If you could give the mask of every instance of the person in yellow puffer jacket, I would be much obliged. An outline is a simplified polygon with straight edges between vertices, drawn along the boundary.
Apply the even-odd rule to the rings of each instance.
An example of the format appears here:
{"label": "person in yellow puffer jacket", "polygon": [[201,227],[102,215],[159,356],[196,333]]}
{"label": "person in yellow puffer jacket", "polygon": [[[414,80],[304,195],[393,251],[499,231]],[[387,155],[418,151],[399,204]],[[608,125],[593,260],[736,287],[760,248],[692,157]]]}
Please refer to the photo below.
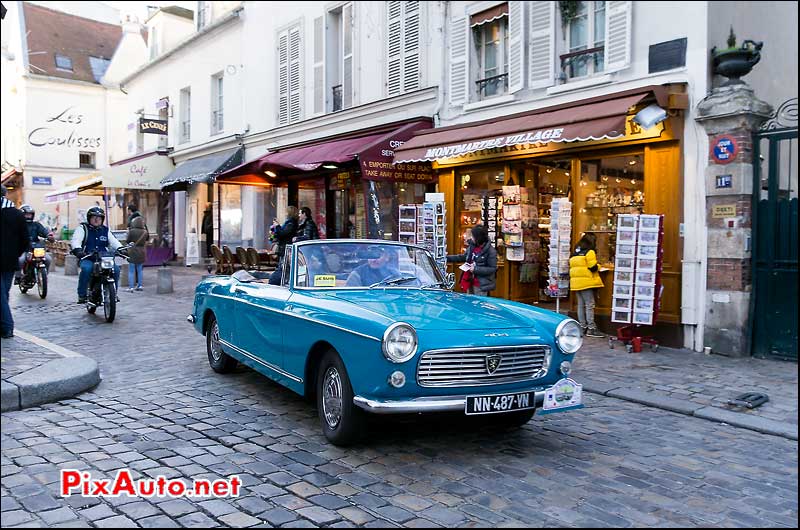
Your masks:
{"label": "person in yellow puffer jacket", "polygon": [[585,335],[591,337],[604,337],[597,329],[594,318],[595,298],[595,291],[603,286],[599,273],[598,264],[595,249],[596,240],[594,234],[584,234],[576,246],[574,254],[570,259],[570,289],[576,293],[578,305],[578,318]]}

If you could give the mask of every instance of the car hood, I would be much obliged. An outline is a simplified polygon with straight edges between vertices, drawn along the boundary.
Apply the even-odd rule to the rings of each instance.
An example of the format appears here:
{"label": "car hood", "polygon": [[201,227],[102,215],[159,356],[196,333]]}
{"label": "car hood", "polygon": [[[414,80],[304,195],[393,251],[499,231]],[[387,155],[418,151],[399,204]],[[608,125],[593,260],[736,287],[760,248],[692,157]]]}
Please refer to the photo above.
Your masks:
{"label": "car hood", "polygon": [[374,289],[367,291],[356,290],[352,291],[332,293],[332,297],[354,304],[362,308],[381,315],[392,321],[403,321],[420,330],[475,330],[520,328],[541,330],[533,316],[506,306],[495,298],[474,296],[439,290]]}

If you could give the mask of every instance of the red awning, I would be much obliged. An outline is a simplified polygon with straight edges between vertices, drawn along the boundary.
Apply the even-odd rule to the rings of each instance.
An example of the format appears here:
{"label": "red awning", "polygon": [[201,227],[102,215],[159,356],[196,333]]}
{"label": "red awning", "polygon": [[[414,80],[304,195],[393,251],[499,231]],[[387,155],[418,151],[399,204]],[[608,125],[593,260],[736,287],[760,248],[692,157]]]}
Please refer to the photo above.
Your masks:
{"label": "red awning", "polygon": [[415,165],[410,169],[392,163],[394,150],[411,137],[415,131],[431,127],[430,120],[419,120],[377,133],[348,138],[321,140],[309,145],[294,147],[266,154],[260,158],[231,169],[217,176],[216,182],[248,185],[278,182],[285,177],[301,175],[320,169],[336,169],[336,167],[324,168],[325,165],[338,166],[356,161],[359,163],[363,178],[374,180],[402,180],[429,181],[435,178],[429,165]]}
{"label": "red awning", "polygon": [[419,132],[395,152],[394,163],[429,161],[451,158],[473,152],[512,145],[597,140],[624,136],[628,110],[654,94],[663,107],[666,103],[663,88],[651,86],[614,95],[603,96],[515,115],[502,119],[485,120],[480,122],[437,129],[432,129]]}
{"label": "red awning", "polygon": [[508,2],[500,4],[488,9],[470,16],[470,26],[473,27],[491,22],[504,16],[508,16]]}

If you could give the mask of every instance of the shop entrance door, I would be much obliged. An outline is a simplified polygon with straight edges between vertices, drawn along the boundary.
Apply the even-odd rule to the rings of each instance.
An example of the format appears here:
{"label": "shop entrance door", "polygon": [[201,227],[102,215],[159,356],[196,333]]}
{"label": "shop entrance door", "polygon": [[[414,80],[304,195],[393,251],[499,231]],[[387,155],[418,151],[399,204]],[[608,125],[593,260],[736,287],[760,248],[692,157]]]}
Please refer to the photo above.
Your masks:
{"label": "shop entrance door", "polygon": [[[751,310],[752,350],[753,356],[797,361],[798,331],[798,309],[797,304],[798,282],[798,132],[796,118],[793,127],[781,127],[782,112],[779,107],[775,119],[769,121],[762,130],[754,135],[753,148],[754,171],[752,236],[753,240],[753,291],[751,295]],[[794,103],[796,110],[797,98],[783,105]]]}
{"label": "shop entrance door", "polygon": [[352,205],[352,195],[350,189],[342,189],[329,192],[331,198],[333,215],[333,232],[331,237],[338,238],[355,238],[355,232],[353,219],[354,215],[354,205]]}

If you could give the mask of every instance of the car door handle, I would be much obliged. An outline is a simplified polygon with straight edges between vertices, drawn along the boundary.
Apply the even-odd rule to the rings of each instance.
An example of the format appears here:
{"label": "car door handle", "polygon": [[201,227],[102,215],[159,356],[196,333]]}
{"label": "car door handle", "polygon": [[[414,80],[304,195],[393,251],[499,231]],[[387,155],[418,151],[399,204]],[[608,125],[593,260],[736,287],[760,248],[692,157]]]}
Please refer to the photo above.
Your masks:
{"label": "car door handle", "polygon": [[290,304],[285,307],[285,311],[287,311],[287,312],[292,310],[293,309],[293,305]]}
{"label": "car door handle", "polygon": [[246,294],[247,292],[245,289],[238,287],[234,289],[234,293],[242,294]]}

